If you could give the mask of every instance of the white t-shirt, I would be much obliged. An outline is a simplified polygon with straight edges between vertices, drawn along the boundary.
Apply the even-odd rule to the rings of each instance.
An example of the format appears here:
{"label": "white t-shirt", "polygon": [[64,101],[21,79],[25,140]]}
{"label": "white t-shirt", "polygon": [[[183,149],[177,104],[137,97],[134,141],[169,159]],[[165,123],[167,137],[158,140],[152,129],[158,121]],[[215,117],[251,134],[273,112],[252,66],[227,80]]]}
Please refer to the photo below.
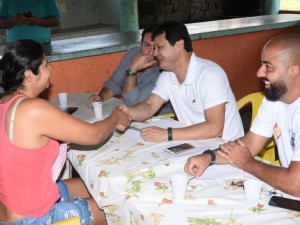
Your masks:
{"label": "white t-shirt", "polygon": [[294,103],[290,104],[286,104],[280,101],[270,101],[264,98],[261,106],[254,122],[250,130],[254,133],[262,136],[269,137],[273,135],[278,149],[278,153],[281,165],[288,168],[291,161],[300,161],[300,146],[299,139],[300,117],[300,96]]}
{"label": "white t-shirt", "polygon": [[226,103],[225,117],[225,122],[222,137],[226,140],[234,140],[244,135],[242,123],[234,96],[231,89],[225,71],[218,65],[211,61],[199,58],[193,53],[191,57],[186,77],[183,83],[179,84],[176,76],[173,72],[167,71],[162,72],[152,92],[158,95],[166,101],[170,100],[179,121],[189,126],[195,124],[205,122],[204,110],[223,103]]}

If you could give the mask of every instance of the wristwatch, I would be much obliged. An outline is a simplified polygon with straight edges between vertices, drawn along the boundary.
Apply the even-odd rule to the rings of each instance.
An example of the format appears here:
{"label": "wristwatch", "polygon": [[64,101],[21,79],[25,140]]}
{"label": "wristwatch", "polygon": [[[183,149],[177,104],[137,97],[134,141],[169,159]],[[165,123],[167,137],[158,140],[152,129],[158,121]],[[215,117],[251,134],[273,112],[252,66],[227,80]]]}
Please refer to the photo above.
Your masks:
{"label": "wristwatch", "polygon": [[126,72],[126,77],[136,77],[138,73],[137,72],[133,72],[129,69],[127,69]]}
{"label": "wristwatch", "polygon": [[215,152],[209,149],[207,150],[206,150],[201,154],[210,154],[211,158],[211,160],[209,164],[209,166],[216,164],[215,163],[216,157]]}

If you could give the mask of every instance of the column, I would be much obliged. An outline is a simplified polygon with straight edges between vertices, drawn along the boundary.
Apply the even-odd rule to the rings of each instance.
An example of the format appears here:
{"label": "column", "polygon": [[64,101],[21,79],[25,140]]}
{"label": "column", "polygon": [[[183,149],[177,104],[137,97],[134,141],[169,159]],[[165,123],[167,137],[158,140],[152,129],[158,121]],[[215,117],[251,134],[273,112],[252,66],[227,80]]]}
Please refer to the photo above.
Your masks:
{"label": "column", "polygon": [[264,14],[266,15],[279,14],[280,6],[280,0],[265,0],[264,7]]}
{"label": "column", "polygon": [[138,18],[138,11],[137,0],[120,0],[120,30],[121,32],[130,31],[136,31],[139,29]]}

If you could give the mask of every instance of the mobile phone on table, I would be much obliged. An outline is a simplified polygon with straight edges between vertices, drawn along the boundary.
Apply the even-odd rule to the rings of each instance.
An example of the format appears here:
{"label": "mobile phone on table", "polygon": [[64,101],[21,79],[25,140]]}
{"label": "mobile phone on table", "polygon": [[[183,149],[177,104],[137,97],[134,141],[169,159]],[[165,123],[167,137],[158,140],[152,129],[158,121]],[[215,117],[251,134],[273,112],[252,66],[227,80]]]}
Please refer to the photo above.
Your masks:
{"label": "mobile phone on table", "polygon": [[69,107],[63,111],[67,112],[68,114],[72,114],[79,109],[78,108],[78,107]]}
{"label": "mobile phone on table", "polygon": [[272,196],[269,202],[269,205],[273,206],[287,209],[296,211],[300,211],[300,201],[298,200],[292,199],[276,196]]}
{"label": "mobile phone on table", "polygon": [[172,155],[175,155],[183,153],[188,151],[191,150],[195,149],[195,146],[192,145],[187,143],[182,143],[184,144],[181,144],[167,148],[164,150],[168,153]]}

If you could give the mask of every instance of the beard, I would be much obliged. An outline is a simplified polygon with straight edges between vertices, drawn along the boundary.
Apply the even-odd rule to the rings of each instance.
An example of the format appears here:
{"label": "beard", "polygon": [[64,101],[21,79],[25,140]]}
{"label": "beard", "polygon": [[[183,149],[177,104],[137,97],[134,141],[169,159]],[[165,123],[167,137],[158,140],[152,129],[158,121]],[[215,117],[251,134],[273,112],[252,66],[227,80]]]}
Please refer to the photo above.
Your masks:
{"label": "beard", "polygon": [[276,101],[282,97],[286,92],[287,94],[287,88],[283,81],[281,80],[279,81],[278,81],[271,83],[270,87],[266,88],[265,89],[265,95],[268,100],[272,101]]}

